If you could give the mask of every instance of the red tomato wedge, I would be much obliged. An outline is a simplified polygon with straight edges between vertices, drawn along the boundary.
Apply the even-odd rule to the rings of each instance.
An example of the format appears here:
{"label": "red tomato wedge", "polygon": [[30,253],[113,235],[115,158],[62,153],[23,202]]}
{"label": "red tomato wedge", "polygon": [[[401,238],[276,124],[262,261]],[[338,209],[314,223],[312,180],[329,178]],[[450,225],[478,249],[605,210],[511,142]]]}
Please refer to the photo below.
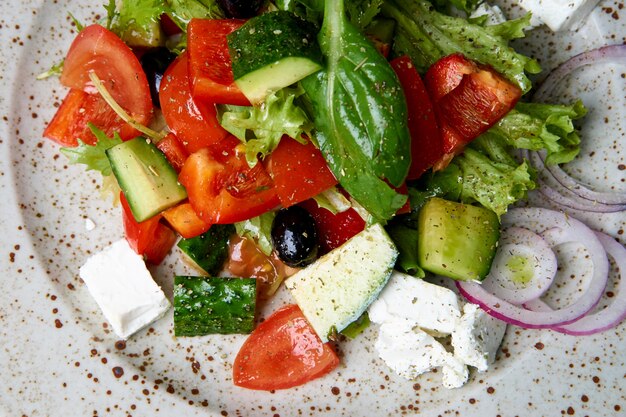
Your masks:
{"label": "red tomato wedge", "polygon": [[44,131],[43,136],[52,140],[63,146],[73,147],[78,145],[77,138],[88,144],[93,145],[98,141],[87,126],[90,122],[104,132],[108,137],[112,137],[114,133],[118,132],[123,140],[127,140],[136,137],[139,133],[119,117],[99,94],[88,94],[81,90],[71,89],[54,116]]}
{"label": "red tomato wedge", "polygon": [[266,168],[273,180],[277,194],[283,207],[288,207],[308,199],[333,186],[338,183],[328,166],[321,153],[310,141],[305,145],[285,135],[275,150],[268,156],[264,162]]}
{"label": "red tomato wedge", "polygon": [[147,78],[139,61],[130,48],[114,33],[99,25],[95,24],[83,29],[74,40],[65,59],[63,70],[60,80],[63,85],[74,89],[82,90],[89,93],[97,93],[89,77],[91,71],[95,72],[115,101],[131,115],[135,121],[141,124],[147,124],[150,120],[153,108]]}
{"label": "red tomato wedge", "polygon": [[189,153],[179,140],[178,140],[174,134],[169,133],[156,144],[157,148],[163,152],[169,162],[176,171],[180,172],[184,163],[189,155]]}
{"label": "red tomato wedge", "polygon": [[154,264],[159,264],[170,251],[176,240],[176,234],[166,226],[160,223],[161,215],[158,215],[142,222],[137,222],[133,216],[127,201],[123,194],[124,193],[120,193],[120,199],[122,207],[122,216],[125,234],[125,237],[132,249],[138,254],[146,257],[148,261]]}
{"label": "red tomato wedge", "polygon": [[289,305],[278,310],[258,326],[244,343],[235,360],[233,367],[233,380],[235,385],[249,389],[262,390],[270,390],[285,389],[304,384],[309,381],[327,374],[339,364],[339,359],[329,343],[323,344],[315,332],[306,320],[297,305]]}
{"label": "red tomato wedge", "polygon": [[324,254],[340,246],[352,237],[365,229],[365,222],[361,216],[352,208],[342,212],[335,214],[328,210],[319,206],[315,200],[310,199],[299,204],[303,207],[311,214],[315,221],[317,229],[321,255]]}
{"label": "red tomato wedge", "polygon": [[407,176],[407,180],[415,180],[435,164],[443,155],[443,144],[433,105],[420,76],[409,57],[404,56],[392,60],[390,64],[398,76],[406,97],[408,113],[408,125],[411,136],[411,165]]}
{"label": "red tomato wedge", "polygon": [[435,170],[445,168],[451,159],[463,150],[465,146],[496,123],[514,107],[522,94],[521,90],[491,68],[477,64],[460,54],[454,54],[441,59],[428,70],[425,78],[427,90],[434,102],[435,112],[442,134],[444,155],[434,165]]}
{"label": "red tomato wedge", "polygon": [[203,221],[196,213],[193,209],[190,203],[186,202],[170,208],[162,212],[163,216],[174,230],[180,234],[184,238],[190,238],[198,236],[207,231],[208,231],[211,225]]}
{"label": "red tomato wedge", "polygon": [[227,131],[221,127],[217,119],[217,113],[214,105],[208,105],[195,101],[191,95],[188,73],[188,62],[187,53],[182,53],[170,66],[165,73],[161,82],[159,97],[162,111],[165,119],[170,129],[186,148],[189,154],[203,148],[218,143],[228,135]]}
{"label": "red tomato wedge", "polygon": [[224,143],[217,145],[212,152],[209,148],[204,148],[194,153],[187,159],[179,176],[179,181],[186,187],[190,203],[194,210],[203,221],[210,224],[223,224],[239,222],[262,214],[278,206],[280,202],[276,193],[271,179],[260,162],[253,169],[248,166],[243,153],[237,151],[238,140],[231,136],[225,142],[232,143],[230,149],[226,150]]}
{"label": "red tomato wedge", "polygon": [[234,82],[230,56],[226,36],[236,30],[244,24],[245,20],[229,19],[201,19],[193,18],[188,25],[188,35],[189,75],[194,99],[210,103],[230,104],[246,106],[251,104]]}

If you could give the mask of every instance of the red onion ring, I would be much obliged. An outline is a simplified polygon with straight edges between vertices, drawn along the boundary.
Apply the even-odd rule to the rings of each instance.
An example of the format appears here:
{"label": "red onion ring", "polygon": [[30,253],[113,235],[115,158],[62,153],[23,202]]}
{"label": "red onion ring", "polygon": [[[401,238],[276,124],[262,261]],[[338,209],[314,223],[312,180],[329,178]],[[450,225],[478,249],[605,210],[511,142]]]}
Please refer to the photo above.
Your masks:
{"label": "red onion ring", "polygon": [[[545,293],[551,285],[557,272],[557,259],[549,244],[539,235],[527,229],[519,227],[508,227],[502,231],[498,249],[489,273],[481,285],[488,291],[508,302],[515,305],[521,305],[532,300],[537,299]],[[519,283],[512,279],[512,273],[509,261],[515,256],[519,256],[527,261],[530,259],[532,276],[528,282]]]}
{"label": "red onion ring", "polygon": [[600,300],[603,294],[607,283],[609,266],[604,248],[592,230],[579,221],[562,213],[542,208],[516,208],[510,210],[502,219],[503,226],[513,225],[521,226],[537,232],[541,232],[545,240],[552,246],[563,243],[574,242],[582,243],[586,248],[593,263],[593,273],[586,291],[579,299],[569,306],[556,310],[543,312],[526,310],[522,307],[514,305],[490,293],[479,284],[470,282],[456,282],[457,287],[463,296],[473,303],[477,304],[490,315],[511,324],[527,328],[550,328],[571,323],[582,317],[594,308]]}
{"label": "red onion ring", "polygon": [[[616,326],[626,317],[626,248],[617,242],[612,237],[600,232],[594,232],[606,251],[613,259],[620,273],[620,279],[614,290],[617,294],[606,308],[588,315],[570,324],[562,326],[556,326],[551,329],[559,332],[571,335],[590,335],[602,332]],[[540,299],[525,304],[525,307],[537,311],[550,311],[553,309]]]}
{"label": "red onion ring", "polygon": [[[557,86],[567,75],[579,68],[588,65],[593,65],[618,62],[626,65],[626,45],[610,45],[585,52],[575,56],[564,63],[551,73],[543,82],[535,94],[533,99],[537,101],[547,101],[552,97]],[[534,164],[537,169],[549,171],[552,176],[557,181],[565,188],[576,194],[581,198],[596,204],[626,206],[626,192],[601,192],[592,190],[570,176],[557,165],[548,166],[544,163],[541,166]],[[544,161],[544,157],[541,153],[530,152],[531,155],[536,154]],[[624,208],[619,209],[615,208],[615,211],[622,211]]]}

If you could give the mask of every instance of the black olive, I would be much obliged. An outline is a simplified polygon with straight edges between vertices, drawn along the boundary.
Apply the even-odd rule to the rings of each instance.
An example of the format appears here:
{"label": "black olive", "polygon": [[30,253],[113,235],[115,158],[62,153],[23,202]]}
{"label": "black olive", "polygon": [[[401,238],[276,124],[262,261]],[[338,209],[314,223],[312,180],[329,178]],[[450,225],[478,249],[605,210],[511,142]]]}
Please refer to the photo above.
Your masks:
{"label": "black olive", "polygon": [[318,242],[316,226],[313,218],[308,211],[301,207],[297,206],[293,206],[286,209],[281,209],[277,214],[273,222],[271,234],[273,245],[277,252],[280,259],[286,264],[293,267],[302,267],[311,263],[317,258],[318,250]]}
{"label": "black olive", "polygon": [[152,101],[155,107],[160,108],[159,93],[160,84],[164,73],[173,60],[176,58],[176,55],[163,46],[149,51],[142,56],[140,61],[148,80]]}
{"label": "black olive", "polygon": [[218,0],[219,4],[229,17],[240,18],[249,18],[257,15],[259,11],[265,0]]}

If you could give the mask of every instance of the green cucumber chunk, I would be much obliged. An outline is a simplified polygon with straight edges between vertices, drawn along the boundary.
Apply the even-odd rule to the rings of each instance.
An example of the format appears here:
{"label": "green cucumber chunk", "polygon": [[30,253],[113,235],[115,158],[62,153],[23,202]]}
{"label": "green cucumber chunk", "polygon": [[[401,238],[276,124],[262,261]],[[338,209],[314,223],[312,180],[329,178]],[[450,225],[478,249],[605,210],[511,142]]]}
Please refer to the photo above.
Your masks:
{"label": "green cucumber chunk", "polygon": [[224,263],[228,257],[229,251],[229,239],[235,232],[235,226],[228,224],[223,225],[217,224],[212,226],[207,232],[195,237],[187,239],[184,238],[179,241],[177,245],[185,255],[201,269],[209,275],[215,275],[220,272]]}
{"label": "green cucumber chunk", "polygon": [[176,205],[187,197],[186,189],[178,182],[178,174],[170,164],[163,153],[150,141],[142,137],[137,137],[108,149],[106,153],[113,172],[122,191],[128,202],[129,206],[136,221],[141,222],[150,218],[166,209]]}
{"label": "green cucumber chunk", "polygon": [[341,246],[328,253],[287,279],[285,283],[305,316],[323,342],[329,341],[329,337],[337,332],[341,332],[353,322],[359,319],[387,282],[394,266],[398,253],[394,244],[380,224],[374,224],[353,237]]}
{"label": "green cucumber chunk", "polygon": [[175,336],[198,336],[210,334],[246,334],[254,330],[256,302],[256,279],[250,278],[197,277],[189,276],[176,276],[174,284],[174,330]]}
{"label": "green cucumber chunk", "polygon": [[252,18],[240,28],[227,36],[229,50],[235,82],[245,96],[254,104],[262,103],[267,95],[295,83],[322,68],[322,54],[316,38],[315,27],[288,11],[275,11]]}
{"label": "green cucumber chunk", "polygon": [[495,255],[500,233],[500,223],[497,215],[491,210],[481,207],[449,201],[439,198],[432,198],[424,204],[419,213],[418,222],[419,237],[418,244],[418,259],[421,267],[430,272],[463,281],[482,281],[488,273]]}

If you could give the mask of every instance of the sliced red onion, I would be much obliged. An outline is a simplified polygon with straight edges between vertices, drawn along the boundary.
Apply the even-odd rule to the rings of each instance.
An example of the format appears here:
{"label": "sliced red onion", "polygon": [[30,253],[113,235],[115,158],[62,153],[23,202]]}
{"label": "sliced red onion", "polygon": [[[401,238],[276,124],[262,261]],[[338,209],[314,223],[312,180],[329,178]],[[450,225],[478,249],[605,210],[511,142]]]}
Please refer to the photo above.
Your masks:
{"label": "sliced red onion", "polygon": [[[556,88],[565,77],[572,72],[581,67],[589,65],[596,65],[606,63],[618,63],[626,65],[626,45],[610,45],[579,54],[564,63],[551,73],[544,81],[534,95],[533,99],[537,101],[548,101],[552,98]],[[542,167],[534,164],[539,169],[546,169],[562,186],[576,194],[581,198],[596,204],[611,205],[618,205],[622,206],[626,205],[626,192],[601,192],[592,190],[575,179],[570,176],[557,165],[546,166],[544,163]],[[544,159],[543,155],[539,153],[530,152],[530,154],[537,154],[540,158]]]}
{"label": "sliced red onion", "polygon": [[579,299],[570,305],[554,311],[530,311],[510,303],[490,293],[479,284],[468,282],[457,282],[457,286],[462,295],[471,302],[479,305],[489,314],[508,323],[527,328],[551,328],[555,326],[569,324],[579,319],[594,308],[602,297],[607,283],[609,266],[607,256],[601,243],[592,230],[579,221],[562,213],[542,208],[516,208],[510,210],[502,219],[503,227],[514,225],[524,227],[541,234],[550,246],[554,246],[565,243],[576,242],[581,243],[586,249],[593,264],[593,273],[589,281],[587,289]]}
{"label": "sliced red onion", "polygon": [[[552,327],[552,329],[566,334],[575,335],[590,335],[598,333],[614,327],[621,323],[626,317],[626,271],[626,248],[609,236],[603,233],[595,232],[598,238],[606,251],[613,259],[620,274],[620,279],[612,291],[618,294],[612,298],[610,303],[603,309],[588,315],[570,324]],[[537,299],[524,305],[531,310],[544,312],[553,311],[551,307],[541,300]]]}
{"label": "sliced red onion", "polygon": [[[552,283],[557,271],[557,259],[547,242],[539,235],[525,228],[517,227],[510,227],[503,230],[499,243],[498,249],[489,273],[481,285],[488,291],[508,302],[515,305],[521,305],[527,302],[538,298],[546,292]],[[517,259],[527,267],[526,273],[530,274],[527,280],[514,278],[519,277],[525,272],[515,270],[519,265],[512,265]]]}

